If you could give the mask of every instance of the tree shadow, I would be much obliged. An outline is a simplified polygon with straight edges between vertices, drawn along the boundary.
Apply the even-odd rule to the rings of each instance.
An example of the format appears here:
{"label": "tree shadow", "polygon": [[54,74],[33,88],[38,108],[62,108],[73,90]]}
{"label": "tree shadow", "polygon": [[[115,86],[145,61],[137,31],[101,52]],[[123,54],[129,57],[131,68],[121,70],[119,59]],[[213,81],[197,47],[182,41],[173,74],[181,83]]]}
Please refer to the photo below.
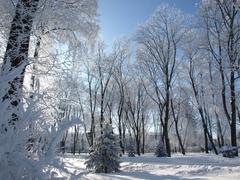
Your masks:
{"label": "tree shadow", "polygon": [[[128,180],[132,179],[147,180],[181,180],[192,179],[192,178],[188,178],[184,177],[184,178],[179,176],[173,175],[158,175],[152,174],[146,171],[141,171],[143,172],[123,172],[116,174],[111,174],[103,175],[109,177],[111,179]],[[203,180],[203,178],[194,178],[196,180]]]}
{"label": "tree shadow", "polygon": [[[200,157],[193,156],[171,157],[173,158],[163,157],[159,157],[157,158],[153,156],[152,157],[148,156],[144,156],[131,158],[123,157],[121,158],[122,162],[132,163],[144,163],[162,165],[188,165],[209,166],[207,165],[213,166],[228,167],[232,167],[239,166],[239,160],[238,158],[232,159],[234,160],[230,159],[223,158],[220,156],[214,156],[208,155],[210,156],[204,155],[206,156],[198,156]],[[224,160],[224,164],[223,162]]]}
{"label": "tree shadow", "polygon": [[[190,178],[182,177],[174,175],[158,175],[152,174],[146,171],[141,171],[143,172],[124,172],[108,174],[100,173],[95,175],[99,176],[95,178],[98,179],[110,179],[127,180],[137,179],[140,180],[185,180],[190,179],[199,180],[203,180],[203,178]],[[94,180],[94,178],[92,177],[87,177],[86,175],[90,173],[88,172],[83,172],[71,178],[75,179],[90,180]]]}

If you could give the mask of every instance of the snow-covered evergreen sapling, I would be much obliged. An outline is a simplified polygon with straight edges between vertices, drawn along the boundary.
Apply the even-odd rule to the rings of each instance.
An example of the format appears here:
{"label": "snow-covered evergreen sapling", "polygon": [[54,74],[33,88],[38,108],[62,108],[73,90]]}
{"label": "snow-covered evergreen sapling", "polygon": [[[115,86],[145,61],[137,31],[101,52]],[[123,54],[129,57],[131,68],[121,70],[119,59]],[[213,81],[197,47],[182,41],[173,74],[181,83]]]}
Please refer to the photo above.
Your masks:
{"label": "snow-covered evergreen sapling", "polygon": [[108,173],[115,172],[119,171],[119,166],[120,168],[119,161],[119,154],[118,156],[119,150],[117,136],[114,135],[112,126],[110,124],[106,124],[103,128],[102,130],[102,134],[95,140],[95,142],[91,148],[90,153],[90,154],[87,161],[85,162],[87,169],[94,169],[96,173]]}
{"label": "snow-covered evergreen sapling", "polygon": [[230,146],[231,145],[227,145],[223,146],[220,150],[221,154],[222,152],[223,157],[232,158],[236,157],[236,156],[238,153],[238,147]]}
{"label": "snow-covered evergreen sapling", "polygon": [[155,154],[157,157],[166,157],[167,155],[165,147],[163,143],[161,142],[157,145],[156,149]]}
{"label": "snow-covered evergreen sapling", "polygon": [[133,140],[132,142],[131,140],[128,148],[128,157],[135,157],[135,152]]}

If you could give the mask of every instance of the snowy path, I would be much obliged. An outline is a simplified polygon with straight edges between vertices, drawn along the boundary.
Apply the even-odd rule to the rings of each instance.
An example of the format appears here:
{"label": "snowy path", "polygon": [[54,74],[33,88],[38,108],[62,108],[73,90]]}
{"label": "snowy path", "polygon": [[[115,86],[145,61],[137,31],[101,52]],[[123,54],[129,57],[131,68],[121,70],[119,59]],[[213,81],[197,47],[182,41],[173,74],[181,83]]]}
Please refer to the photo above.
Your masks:
{"label": "snowy path", "polygon": [[178,153],[171,158],[155,158],[152,154],[148,154],[143,156],[131,158],[127,157],[121,157],[121,172],[117,173],[109,174],[93,174],[87,171],[86,171],[84,163],[84,156],[70,156],[63,159],[67,164],[66,169],[72,173],[72,176],[68,179],[93,180],[164,180],[171,179],[175,180],[192,179],[200,180],[204,179],[219,180],[240,180],[240,158],[231,159],[223,158],[220,156],[200,154],[189,154],[184,157]]}

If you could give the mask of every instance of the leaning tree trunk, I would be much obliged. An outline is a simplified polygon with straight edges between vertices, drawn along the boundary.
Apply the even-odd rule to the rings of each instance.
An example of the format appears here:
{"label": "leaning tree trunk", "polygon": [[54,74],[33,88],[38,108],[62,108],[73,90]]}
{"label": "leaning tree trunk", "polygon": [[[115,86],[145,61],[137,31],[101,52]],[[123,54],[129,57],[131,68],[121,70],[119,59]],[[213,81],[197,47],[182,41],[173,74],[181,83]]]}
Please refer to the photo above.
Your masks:
{"label": "leaning tree trunk", "polygon": [[212,64],[210,60],[209,63],[209,76],[211,84],[211,90],[212,102],[214,106],[214,113],[216,118],[217,130],[217,135],[218,145],[220,149],[224,144],[224,140],[222,130],[221,124],[218,113],[216,108],[217,104],[216,103],[216,99],[215,97],[213,83],[214,85],[213,79],[212,68]]}
{"label": "leaning tree trunk", "polygon": [[[8,80],[8,85],[6,88],[2,98],[2,101],[7,104],[8,109],[11,114],[9,116],[7,120],[9,124],[15,126],[15,123],[20,119],[21,105],[22,98],[21,100],[23,84],[25,70],[28,63],[28,57],[30,37],[33,24],[33,19],[35,15],[37,8],[39,0],[19,0],[16,7],[15,15],[12,21],[11,26],[9,37],[6,50],[4,57],[2,69],[2,76],[6,76],[12,73],[11,77]],[[7,127],[5,125],[5,131],[7,131]]]}
{"label": "leaning tree trunk", "polygon": [[202,123],[204,136],[204,140],[205,150],[206,153],[209,153],[208,142],[207,131],[207,127],[203,124],[205,123]]}
{"label": "leaning tree trunk", "polygon": [[194,75],[192,58],[190,58],[190,66],[189,75],[194,95],[195,98],[198,106],[198,110],[201,118],[204,134],[205,144],[205,150],[207,154],[208,152],[208,140],[209,140],[216,155],[218,155],[218,152],[215,146],[213,139],[208,130],[208,129],[205,117],[204,116],[204,111],[202,105],[200,103],[200,97],[198,92],[197,87],[195,83]]}
{"label": "leaning tree trunk", "polygon": [[175,127],[176,133],[178,140],[181,151],[183,155],[187,154],[185,152],[185,150],[182,139],[179,132],[178,125],[179,119],[178,115],[175,115],[175,112],[172,99],[171,100],[171,106],[173,119],[175,123]]}

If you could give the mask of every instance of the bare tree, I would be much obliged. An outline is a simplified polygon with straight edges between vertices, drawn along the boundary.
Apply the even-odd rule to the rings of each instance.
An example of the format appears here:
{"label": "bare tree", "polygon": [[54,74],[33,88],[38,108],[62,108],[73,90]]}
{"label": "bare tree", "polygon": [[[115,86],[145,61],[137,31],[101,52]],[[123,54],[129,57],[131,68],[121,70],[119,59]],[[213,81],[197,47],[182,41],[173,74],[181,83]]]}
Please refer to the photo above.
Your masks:
{"label": "bare tree", "polygon": [[[237,114],[236,95],[236,73],[239,66],[238,58],[238,54],[239,32],[239,9],[237,6],[237,1],[235,0],[225,1],[215,0],[203,5],[203,18],[206,30],[207,39],[208,45],[208,49],[212,56],[215,60],[218,65],[218,68],[221,76],[222,88],[222,94],[223,108],[230,127],[231,133],[231,142],[232,146],[237,146],[236,129],[236,118]],[[230,100],[230,104],[227,103],[228,99]],[[228,93],[230,97],[228,98]]]}
{"label": "bare tree", "polygon": [[120,147],[122,151],[123,155],[125,152],[125,135],[124,131],[125,127],[124,114],[124,108],[126,99],[125,90],[126,92],[127,81],[127,77],[128,73],[127,62],[130,57],[129,46],[129,41],[124,39],[122,40],[120,40],[116,41],[114,46],[115,50],[119,55],[117,60],[114,72],[114,80],[116,81],[118,92],[117,100],[116,104],[117,108],[118,125],[119,141]]}
{"label": "bare tree", "polygon": [[170,111],[171,89],[173,82],[174,77],[176,70],[177,52],[182,39],[186,31],[185,26],[185,15],[180,11],[167,5],[163,5],[156,11],[146,24],[140,27],[137,33],[136,39],[139,44],[142,51],[143,56],[146,60],[144,61],[150,61],[152,68],[156,71],[150,73],[154,74],[157,73],[160,78],[156,81],[152,81],[158,86],[156,86],[158,93],[161,93],[161,97],[162,105],[161,109],[164,109],[164,116],[162,124],[163,130],[163,135],[166,149],[168,156],[171,156],[171,150],[168,130],[169,128]]}
{"label": "bare tree", "polygon": [[140,157],[141,153],[141,130],[143,125],[142,123],[141,116],[141,112],[142,112],[144,107],[142,106],[144,105],[143,96],[144,89],[142,83],[137,81],[135,85],[135,86],[137,93],[133,92],[128,86],[128,90],[126,92],[126,111],[128,118],[127,118],[129,126],[131,129],[133,133],[135,139],[136,147],[136,152]]}
{"label": "bare tree", "polygon": [[[194,64],[194,57],[195,55],[193,51],[193,54],[189,55],[189,76],[194,94],[195,100],[196,98],[197,106],[198,110],[201,118],[203,130],[204,131],[205,149],[206,153],[208,153],[208,140],[209,140],[216,155],[218,152],[215,146],[212,135],[211,134],[209,131],[207,120],[207,115],[205,109],[205,104],[203,90],[201,83],[199,88],[197,84],[196,72],[195,70],[196,66]],[[200,77],[202,77],[201,71],[200,73]]]}

